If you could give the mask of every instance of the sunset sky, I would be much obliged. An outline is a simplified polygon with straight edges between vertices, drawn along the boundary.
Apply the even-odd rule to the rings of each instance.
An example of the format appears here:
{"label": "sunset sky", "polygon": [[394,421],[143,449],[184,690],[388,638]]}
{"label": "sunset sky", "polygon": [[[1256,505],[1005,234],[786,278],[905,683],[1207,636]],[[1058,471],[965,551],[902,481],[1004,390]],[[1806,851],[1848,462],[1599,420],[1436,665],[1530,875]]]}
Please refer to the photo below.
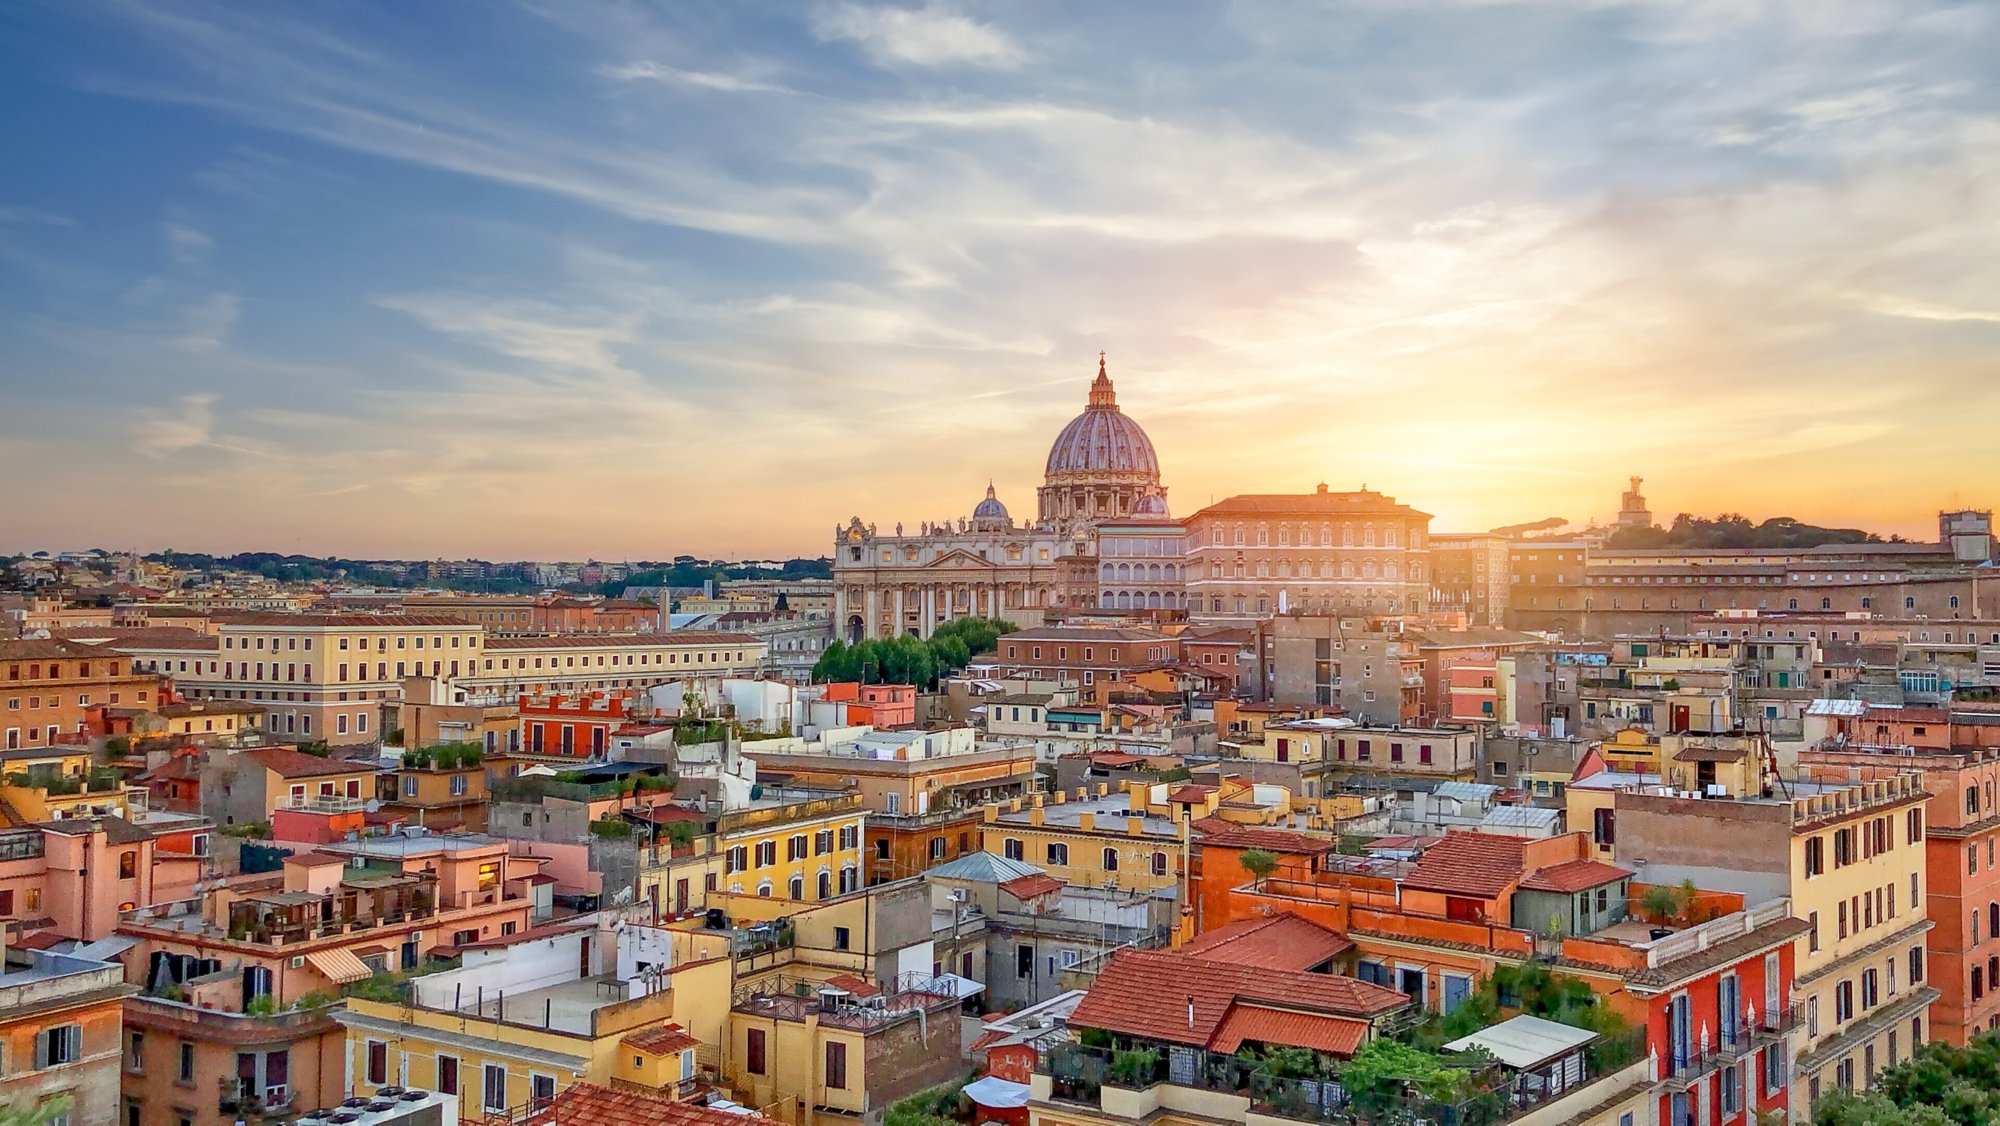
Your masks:
{"label": "sunset sky", "polygon": [[89,546],[490,559],[821,554],[850,514],[887,525],[967,515],[991,478],[1016,515],[1031,513],[1049,441],[1078,409],[1104,349],[1124,408],[1152,434],[1178,515],[1230,494],[1370,486],[1435,514],[1437,531],[1613,514],[1626,476],[1643,473],[1656,516],[1729,509],[1934,538],[1937,508],[2000,503],[2000,5],[1738,0],[1521,4],[1451,0],[1260,4],[490,3],[131,3],[8,4],[0,19],[0,551]]}

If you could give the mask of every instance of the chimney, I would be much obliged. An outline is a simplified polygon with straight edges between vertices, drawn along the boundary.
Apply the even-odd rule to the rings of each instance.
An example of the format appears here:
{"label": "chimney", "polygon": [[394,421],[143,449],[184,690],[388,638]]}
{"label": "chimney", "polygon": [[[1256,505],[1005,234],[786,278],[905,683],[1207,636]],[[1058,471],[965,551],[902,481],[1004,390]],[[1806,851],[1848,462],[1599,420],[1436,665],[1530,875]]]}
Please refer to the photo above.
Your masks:
{"label": "chimney", "polygon": [[1189,1029],[1193,1029],[1195,1024],[1195,1007],[1193,995],[1187,995],[1187,1020]]}
{"label": "chimney", "polygon": [[1140,816],[1129,816],[1127,820],[1127,834],[1131,836],[1138,836],[1143,835],[1144,818]]}
{"label": "chimney", "polygon": [[1045,817],[1044,810],[1038,800],[1030,812],[1030,825],[1039,827],[1043,825]]}
{"label": "chimney", "polygon": [[1079,813],[1078,826],[1080,831],[1088,832],[1096,830],[1096,818],[1094,813],[1090,812]]}

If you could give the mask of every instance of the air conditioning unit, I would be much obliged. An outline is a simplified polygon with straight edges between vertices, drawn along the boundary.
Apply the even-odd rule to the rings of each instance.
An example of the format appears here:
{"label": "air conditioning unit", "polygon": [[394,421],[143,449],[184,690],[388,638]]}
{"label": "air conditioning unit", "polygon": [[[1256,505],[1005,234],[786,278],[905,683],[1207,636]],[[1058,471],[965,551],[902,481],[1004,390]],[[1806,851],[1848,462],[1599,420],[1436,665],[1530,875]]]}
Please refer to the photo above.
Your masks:
{"label": "air conditioning unit", "polygon": [[306,959],[303,955],[296,955],[290,958],[289,963],[290,968],[295,969],[299,969],[304,967]]}

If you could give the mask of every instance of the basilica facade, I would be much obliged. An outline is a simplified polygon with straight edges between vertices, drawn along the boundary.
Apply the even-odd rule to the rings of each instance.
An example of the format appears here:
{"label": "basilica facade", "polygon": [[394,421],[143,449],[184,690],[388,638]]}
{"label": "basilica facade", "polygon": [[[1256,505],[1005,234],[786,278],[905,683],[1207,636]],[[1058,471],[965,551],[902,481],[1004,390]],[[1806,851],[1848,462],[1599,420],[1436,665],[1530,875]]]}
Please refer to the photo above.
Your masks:
{"label": "basilica facade", "polygon": [[1130,564],[1099,569],[1099,529],[1114,526],[1127,537],[1135,530],[1171,528],[1157,454],[1143,428],[1120,409],[1102,356],[1083,411],[1065,427],[1050,448],[1034,520],[1014,520],[991,486],[970,517],[920,525],[910,534],[899,524],[887,535],[856,517],[834,531],[835,620],[841,636],[850,641],[912,634],[927,638],[942,622],[974,614],[1034,625],[1067,612],[1116,603],[1115,597],[1106,597],[1100,582],[1108,576],[1130,575]]}

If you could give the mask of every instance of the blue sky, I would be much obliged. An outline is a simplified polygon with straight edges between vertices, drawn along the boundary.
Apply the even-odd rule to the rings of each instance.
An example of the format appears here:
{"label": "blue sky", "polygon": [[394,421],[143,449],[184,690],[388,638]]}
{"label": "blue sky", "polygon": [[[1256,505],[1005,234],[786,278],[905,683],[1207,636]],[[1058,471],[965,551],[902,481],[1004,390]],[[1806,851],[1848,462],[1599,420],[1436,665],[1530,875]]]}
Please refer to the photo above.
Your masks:
{"label": "blue sky", "polygon": [[1127,408],[1155,437],[1176,512],[1237,492],[1370,485],[1438,514],[1440,529],[1609,514],[1627,473],[1646,474],[1656,511],[1739,509],[1924,534],[1937,507],[1993,503],[2000,487],[1989,426],[2000,390],[1999,6],[1875,2],[1691,3],[889,4],[839,3],[26,4],[0,10],[0,462],[2,549],[84,545],[488,558],[817,553],[848,514],[888,524],[963,515],[992,478],[1017,514],[1029,511],[1048,440],[1078,408],[1102,348]]}

